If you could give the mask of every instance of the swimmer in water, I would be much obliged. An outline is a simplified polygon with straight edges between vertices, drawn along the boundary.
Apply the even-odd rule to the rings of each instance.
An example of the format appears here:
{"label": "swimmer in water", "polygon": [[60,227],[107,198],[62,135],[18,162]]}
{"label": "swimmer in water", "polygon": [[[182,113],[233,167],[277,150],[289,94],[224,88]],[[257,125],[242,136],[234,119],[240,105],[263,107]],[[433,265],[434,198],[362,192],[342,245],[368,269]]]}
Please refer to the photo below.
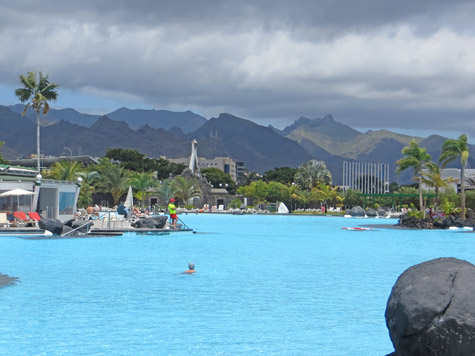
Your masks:
{"label": "swimmer in water", "polygon": [[194,263],[189,263],[188,268],[189,268],[188,270],[183,272],[182,274],[192,274],[196,272],[195,270],[195,266]]}

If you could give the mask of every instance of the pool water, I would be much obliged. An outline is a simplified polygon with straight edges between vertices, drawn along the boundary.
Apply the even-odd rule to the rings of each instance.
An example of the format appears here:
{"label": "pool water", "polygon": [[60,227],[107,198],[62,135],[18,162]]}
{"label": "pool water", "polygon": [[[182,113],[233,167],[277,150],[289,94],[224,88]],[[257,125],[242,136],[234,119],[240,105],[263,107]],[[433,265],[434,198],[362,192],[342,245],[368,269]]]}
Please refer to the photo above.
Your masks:
{"label": "pool water", "polygon": [[[411,265],[439,257],[457,257],[475,263],[475,234],[452,231],[404,231],[378,228],[372,231],[353,231],[341,229],[366,224],[396,224],[396,219],[348,219],[332,217],[190,214],[179,217],[198,233],[160,236],[134,236],[75,239],[28,240],[17,238],[0,238],[0,272],[21,278],[16,286],[0,289],[0,355],[315,355],[324,356],[355,355],[382,356],[393,351],[384,318],[387,299],[398,276]],[[178,274],[186,269],[189,262],[195,262],[197,272],[193,275]]]}

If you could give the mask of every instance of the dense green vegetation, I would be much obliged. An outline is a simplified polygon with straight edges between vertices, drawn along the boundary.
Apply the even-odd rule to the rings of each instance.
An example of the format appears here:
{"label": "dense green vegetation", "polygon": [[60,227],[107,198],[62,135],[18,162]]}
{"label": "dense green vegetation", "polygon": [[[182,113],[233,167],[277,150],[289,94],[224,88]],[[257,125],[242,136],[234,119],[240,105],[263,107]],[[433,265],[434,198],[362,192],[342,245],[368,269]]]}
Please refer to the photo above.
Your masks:
{"label": "dense green vegetation", "polygon": [[137,205],[145,205],[147,193],[152,193],[162,197],[167,202],[172,196],[185,202],[200,190],[195,181],[188,180],[178,176],[183,172],[185,165],[177,164],[161,159],[149,159],[139,152],[128,149],[113,149],[107,151],[106,155],[100,159],[98,164],[91,165],[86,167],[76,161],[67,160],[55,163],[49,170],[43,171],[44,177],[65,180],[74,181],[79,177],[83,178],[78,205],[82,207],[106,201],[110,205],[116,205],[124,200],[129,186],[132,186]]}
{"label": "dense green vegetation", "polygon": [[[244,177],[239,186],[233,181],[229,175],[216,168],[205,168],[201,172],[212,186],[226,188],[230,194],[238,194],[232,201],[231,207],[241,207],[243,197],[247,198],[250,206],[264,206],[269,203],[284,202],[291,210],[300,209],[318,209],[332,207],[349,208],[354,206],[389,207],[418,207],[422,217],[426,206],[437,207],[444,210],[461,211],[466,207],[475,208],[475,192],[471,191],[458,195],[450,186],[454,179],[441,177],[441,170],[452,160],[459,158],[462,168],[466,166],[468,155],[466,136],[462,135],[458,140],[449,140],[443,145],[438,164],[431,161],[431,156],[413,140],[402,151],[402,158],[397,161],[398,171],[413,169],[415,183],[409,186],[400,186],[393,182],[389,186],[390,193],[395,196],[386,195],[377,196],[365,201],[360,191],[350,189],[345,192],[337,186],[332,185],[330,172],[323,161],[310,160],[296,169],[285,167],[275,168],[266,172],[263,176],[250,172]],[[97,164],[86,167],[74,161],[64,161],[56,163],[50,170],[44,172],[45,177],[69,180],[83,179],[79,205],[84,206],[106,200],[111,204],[117,204],[124,200],[128,187],[132,185],[137,204],[145,205],[147,194],[159,195],[164,203],[173,197],[182,205],[187,205],[190,199],[202,194],[197,180],[180,176],[186,166],[182,164],[175,164],[162,159],[149,159],[145,155],[130,149],[109,149],[106,154]],[[436,196],[433,200],[423,199],[422,183],[432,188]]]}

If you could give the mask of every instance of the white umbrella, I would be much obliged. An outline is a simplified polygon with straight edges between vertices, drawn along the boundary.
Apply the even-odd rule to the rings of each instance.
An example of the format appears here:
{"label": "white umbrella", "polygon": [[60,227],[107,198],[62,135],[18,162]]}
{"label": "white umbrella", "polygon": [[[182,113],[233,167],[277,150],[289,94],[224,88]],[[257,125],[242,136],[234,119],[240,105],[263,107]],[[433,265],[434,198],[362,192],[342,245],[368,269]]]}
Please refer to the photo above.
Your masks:
{"label": "white umbrella", "polygon": [[34,192],[21,189],[12,189],[14,190],[7,191],[3,193],[0,194],[0,197],[13,196],[34,195]]}
{"label": "white umbrella", "polygon": [[14,190],[7,191],[3,193],[0,194],[0,197],[17,196],[17,201],[18,209],[20,205],[19,202],[19,197],[21,196],[34,195],[34,192],[21,189],[12,189]]}
{"label": "white umbrella", "polygon": [[126,207],[130,209],[133,207],[133,194],[131,186],[129,186],[129,188],[126,199],[124,205]]}

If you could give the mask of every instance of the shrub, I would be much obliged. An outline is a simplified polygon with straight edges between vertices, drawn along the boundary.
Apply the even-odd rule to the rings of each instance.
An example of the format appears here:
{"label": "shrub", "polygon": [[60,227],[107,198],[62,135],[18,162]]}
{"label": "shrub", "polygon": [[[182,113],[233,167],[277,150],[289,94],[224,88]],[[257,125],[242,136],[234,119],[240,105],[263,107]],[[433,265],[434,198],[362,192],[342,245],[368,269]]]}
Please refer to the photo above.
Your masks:
{"label": "shrub", "polygon": [[240,208],[240,207],[242,203],[242,201],[240,199],[236,198],[237,199],[233,199],[230,203],[230,207],[234,209]]}

